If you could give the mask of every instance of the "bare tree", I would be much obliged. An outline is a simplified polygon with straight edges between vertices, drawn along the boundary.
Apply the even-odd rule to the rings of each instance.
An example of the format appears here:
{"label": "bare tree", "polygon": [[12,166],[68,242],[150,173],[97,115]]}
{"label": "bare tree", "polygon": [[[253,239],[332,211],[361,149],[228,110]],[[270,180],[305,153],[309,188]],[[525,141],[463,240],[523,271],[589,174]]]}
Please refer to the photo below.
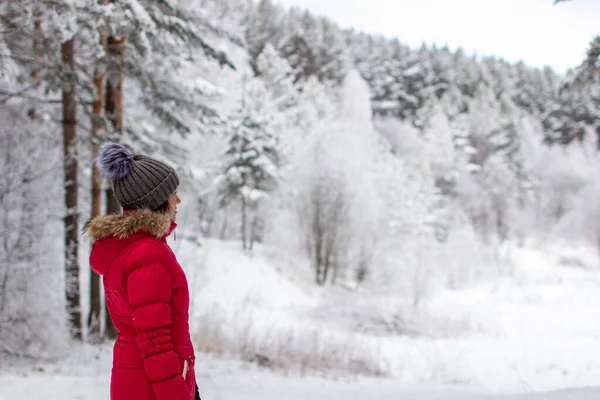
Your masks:
{"label": "bare tree", "polygon": [[334,273],[333,280],[337,277],[340,266],[345,260],[348,250],[350,235],[348,224],[350,217],[350,194],[346,183],[343,177],[322,166],[315,166],[305,192],[298,195],[296,200],[297,214],[303,233],[305,249],[315,272],[315,280],[317,284],[323,285],[327,282],[330,272]]}

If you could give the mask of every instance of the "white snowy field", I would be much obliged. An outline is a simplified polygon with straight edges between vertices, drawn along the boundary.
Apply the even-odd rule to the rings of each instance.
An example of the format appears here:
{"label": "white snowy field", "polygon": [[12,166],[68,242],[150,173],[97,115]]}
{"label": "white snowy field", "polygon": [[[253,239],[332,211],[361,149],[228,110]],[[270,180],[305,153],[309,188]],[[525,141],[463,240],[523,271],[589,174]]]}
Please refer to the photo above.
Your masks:
{"label": "white snowy field", "polygon": [[[238,243],[203,239],[201,247],[182,232],[173,246],[187,272],[192,294],[191,324],[197,348],[223,354],[219,356],[199,353],[198,378],[204,400],[269,399],[420,399],[585,400],[600,397],[600,363],[600,267],[593,252],[554,246],[543,250],[509,248],[502,256],[503,268],[510,267],[502,278],[484,279],[458,289],[439,288],[423,300],[418,312],[411,312],[403,297],[382,296],[364,289],[319,288],[312,283],[305,267],[292,258],[273,253],[272,249],[260,247],[252,254],[242,252]],[[73,348],[68,356],[55,362],[13,365],[0,364],[0,399],[107,399],[111,353],[109,345],[94,347],[84,345]],[[409,317],[414,331],[408,336],[378,330],[368,315],[395,307]],[[276,366],[273,370],[235,360],[250,359],[254,354],[265,356]],[[351,371],[380,373],[381,377],[359,377]]]}
{"label": "white snowy field", "polygon": [[[252,257],[243,254],[236,243],[205,241],[199,255],[193,255],[180,243],[183,258],[194,257],[203,263],[202,271],[189,268],[190,285],[197,288],[191,303],[194,310],[193,325],[202,332],[202,325],[220,325],[219,333],[272,358],[286,357],[290,347],[299,352],[318,351],[327,359],[327,347],[333,347],[367,363],[376,364],[379,372],[401,383],[411,385],[455,385],[495,393],[515,393],[545,391],[598,385],[600,381],[600,319],[596,316],[600,305],[600,267],[593,253],[582,249],[570,250],[556,246],[543,250],[511,248],[502,256],[510,271],[504,277],[487,280],[455,290],[437,289],[414,313],[401,296],[396,299],[367,292],[316,287],[305,277],[285,270],[294,261],[267,256],[260,248]],[[394,307],[405,315],[417,333],[409,335],[394,335],[374,329],[372,314]],[[191,258],[183,265],[193,265]],[[293,360],[285,364],[293,367]]]}
{"label": "white snowy field", "polygon": [[[542,393],[530,393],[519,395],[497,395],[459,386],[407,385],[397,380],[377,378],[353,378],[332,380],[323,378],[285,376],[279,373],[264,370],[234,361],[219,360],[209,356],[201,357],[200,366],[197,376],[203,400],[326,400],[343,400],[347,399],[364,400],[485,400],[594,400],[600,397],[600,388],[582,388]],[[27,367],[13,367],[10,372],[3,372],[0,376],[0,400],[26,399],[55,400],[100,400],[109,398],[110,348],[106,346],[98,349],[78,348],[62,365]]]}

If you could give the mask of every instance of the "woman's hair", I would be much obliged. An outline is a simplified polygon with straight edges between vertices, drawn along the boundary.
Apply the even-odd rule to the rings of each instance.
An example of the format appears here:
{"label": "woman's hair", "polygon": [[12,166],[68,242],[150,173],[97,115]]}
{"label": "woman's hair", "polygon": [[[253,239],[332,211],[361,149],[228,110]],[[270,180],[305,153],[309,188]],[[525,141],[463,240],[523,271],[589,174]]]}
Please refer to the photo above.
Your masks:
{"label": "woman's hair", "polygon": [[152,211],[154,211],[160,213],[167,213],[169,206],[169,204],[168,200]]}

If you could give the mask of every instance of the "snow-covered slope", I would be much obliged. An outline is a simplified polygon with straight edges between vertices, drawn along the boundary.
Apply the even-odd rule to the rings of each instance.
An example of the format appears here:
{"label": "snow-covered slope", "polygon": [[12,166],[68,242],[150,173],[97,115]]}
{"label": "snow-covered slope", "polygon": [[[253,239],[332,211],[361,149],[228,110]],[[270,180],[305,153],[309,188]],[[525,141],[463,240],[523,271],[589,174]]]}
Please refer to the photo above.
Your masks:
{"label": "snow-covered slope", "polygon": [[[236,351],[251,344],[252,349],[273,359],[274,365],[298,372],[293,358],[279,364],[277,358],[291,357],[285,346],[306,352],[317,351],[326,359],[328,346],[375,364],[385,374],[404,384],[458,385],[496,392],[543,391],[596,384],[600,368],[600,320],[594,317],[596,309],[600,308],[600,270],[597,263],[587,260],[581,252],[579,257],[556,248],[546,252],[508,247],[487,268],[510,268],[505,278],[484,282],[459,290],[441,290],[422,304],[418,310],[412,309],[405,296],[388,297],[366,289],[318,288],[293,267],[293,260],[274,256],[275,249],[259,246],[252,254],[243,252],[239,243],[207,240],[199,247],[187,240],[178,240],[174,246],[187,271],[192,289],[193,327],[199,334],[194,338],[202,349],[203,335],[226,337],[229,344],[222,352],[237,356]],[[383,321],[379,318],[391,310],[411,328],[410,335],[395,334],[391,328],[393,321]],[[309,268],[300,263],[296,268]]]}

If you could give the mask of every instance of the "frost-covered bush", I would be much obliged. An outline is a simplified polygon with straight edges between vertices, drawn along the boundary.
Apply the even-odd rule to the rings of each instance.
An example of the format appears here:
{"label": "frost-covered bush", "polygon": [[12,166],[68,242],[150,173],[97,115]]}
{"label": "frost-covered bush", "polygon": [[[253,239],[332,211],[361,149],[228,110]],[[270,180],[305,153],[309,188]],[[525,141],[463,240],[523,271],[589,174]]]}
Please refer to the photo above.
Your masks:
{"label": "frost-covered bush", "polygon": [[304,325],[265,325],[253,322],[249,309],[240,309],[237,316],[231,320],[217,307],[202,316],[198,321],[199,328],[192,335],[196,348],[200,351],[233,357],[265,367],[294,374],[307,375],[316,374],[348,376],[349,375],[382,376],[387,374],[380,349],[375,343],[364,336],[326,330],[319,327],[312,327]]}

